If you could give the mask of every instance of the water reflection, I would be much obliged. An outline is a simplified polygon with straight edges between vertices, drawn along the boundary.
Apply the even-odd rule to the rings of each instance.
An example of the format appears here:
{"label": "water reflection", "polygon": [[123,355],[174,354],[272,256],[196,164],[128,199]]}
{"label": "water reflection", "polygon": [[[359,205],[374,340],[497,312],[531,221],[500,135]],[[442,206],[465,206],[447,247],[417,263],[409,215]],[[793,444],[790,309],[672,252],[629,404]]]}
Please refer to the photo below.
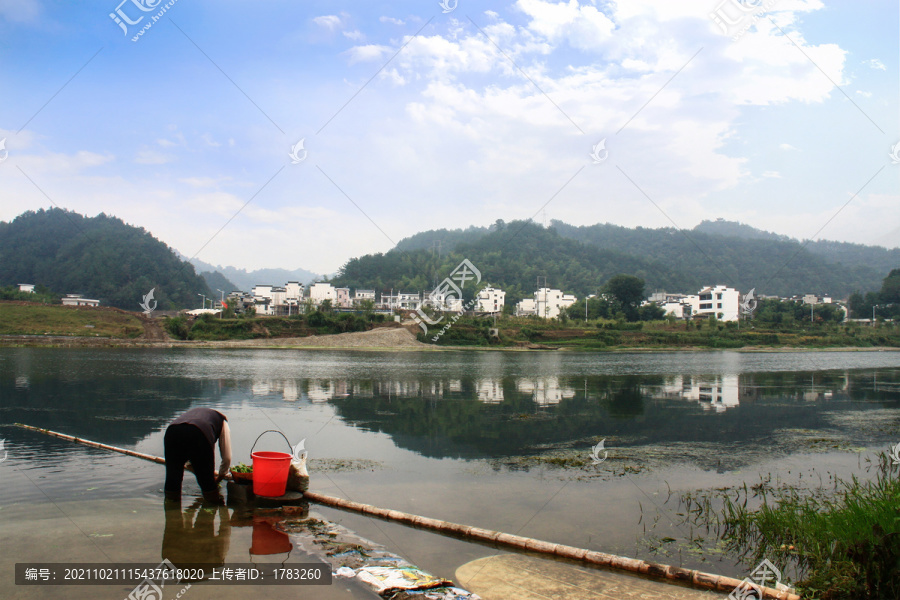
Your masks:
{"label": "water reflection", "polygon": [[165,515],[165,525],[161,553],[161,559],[167,559],[180,568],[193,564],[202,563],[215,567],[223,566],[230,547],[231,531],[231,519],[227,508],[205,502],[202,498],[199,498],[183,510],[181,500],[166,500],[164,505]]}
{"label": "water reflection", "polygon": [[[120,446],[134,445],[160,433],[173,417],[196,405],[217,407],[238,419],[275,405],[291,410],[281,415],[287,425],[301,430],[311,408],[356,430],[386,433],[397,446],[431,457],[487,458],[532,452],[549,447],[579,446],[610,436],[625,444],[692,442],[760,443],[779,429],[825,430],[833,427],[838,413],[900,406],[900,370],[895,365],[900,354],[862,357],[870,363],[892,366],[866,369],[789,370],[791,365],[850,365],[862,362],[858,354],[769,356],[734,354],[610,356],[541,354],[455,353],[402,356],[395,354],[233,352],[49,351],[30,349],[0,349],[0,423],[24,422]],[[4,429],[11,460],[52,453],[60,443],[12,429]]]}

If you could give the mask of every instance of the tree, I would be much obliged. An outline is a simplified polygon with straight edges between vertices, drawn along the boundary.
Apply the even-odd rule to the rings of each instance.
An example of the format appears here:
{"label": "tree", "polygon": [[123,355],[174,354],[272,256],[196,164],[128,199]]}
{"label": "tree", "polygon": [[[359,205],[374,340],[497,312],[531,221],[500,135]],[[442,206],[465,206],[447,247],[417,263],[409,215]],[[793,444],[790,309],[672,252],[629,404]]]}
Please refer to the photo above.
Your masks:
{"label": "tree", "polygon": [[636,276],[620,274],[613,277],[604,285],[603,290],[610,298],[614,306],[613,312],[623,312],[628,321],[635,321],[639,319],[638,308],[644,298],[644,280]]}

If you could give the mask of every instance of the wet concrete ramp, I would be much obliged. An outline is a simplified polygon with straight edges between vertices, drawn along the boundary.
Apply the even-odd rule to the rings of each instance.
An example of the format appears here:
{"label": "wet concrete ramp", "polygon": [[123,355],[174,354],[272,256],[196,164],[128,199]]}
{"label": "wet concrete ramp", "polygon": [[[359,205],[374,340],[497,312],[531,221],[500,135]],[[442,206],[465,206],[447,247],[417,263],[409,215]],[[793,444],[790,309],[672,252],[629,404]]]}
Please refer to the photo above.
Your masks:
{"label": "wet concrete ramp", "polygon": [[724,594],[708,591],[703,591],[621,573],[580,567],[558,561],[542,559],[518,554],[503,554],[474,560],[461,566],[456,570],[456,578],[460,585],[479,595],[485,600],[638,600],[721,600]]}

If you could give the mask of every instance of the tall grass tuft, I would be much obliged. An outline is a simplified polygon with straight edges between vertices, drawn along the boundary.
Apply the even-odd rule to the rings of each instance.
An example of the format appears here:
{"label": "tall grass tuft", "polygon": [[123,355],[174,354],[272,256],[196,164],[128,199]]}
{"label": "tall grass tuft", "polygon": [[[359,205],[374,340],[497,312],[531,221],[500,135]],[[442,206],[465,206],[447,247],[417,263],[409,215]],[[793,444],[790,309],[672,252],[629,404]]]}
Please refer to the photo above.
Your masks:
{"label": "tall grass tuft", "polygon": [[[802,597],[829,600],[900,599],[900,480],[895,473],[898,469],[883,452],[878,457],[875,479],[862,481],[855,476],[848,481],[835,478],[834,489],[817,488],[812,490],[786,486],[774,488],[765,479],[760,485],[721,491],[721,513],[707,520],[716,522],[719,537],[736,553],[755,562],[766,558],[787,566],[798,575],[796,587]],[[713,505],[707,500],[702,503],[702,509],[711,509]],[[747,508],[750,499],[756,508]]]}

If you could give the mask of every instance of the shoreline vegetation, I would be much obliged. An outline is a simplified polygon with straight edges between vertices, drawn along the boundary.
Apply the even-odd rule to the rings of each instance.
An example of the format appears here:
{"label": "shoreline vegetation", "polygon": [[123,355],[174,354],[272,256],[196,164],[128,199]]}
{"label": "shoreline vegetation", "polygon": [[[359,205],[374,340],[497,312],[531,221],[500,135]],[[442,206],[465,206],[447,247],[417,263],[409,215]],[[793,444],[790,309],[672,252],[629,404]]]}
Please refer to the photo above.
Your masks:
{"label": "shoreline vegetation", "polygon": [[801,322],[765,327],[747,320],[740,323],[709,321],[687,322],[675,320],[631,322],[604,319],[555,321],[532,318],[501,317],[495,322],[487,317],[460,317],[434,342],[439,326],[432,327],[426,335],[413,321],[395,322],[382,314],[362,311],[355,313],[318,312],[288,317],[247,317],[217,318],[207,315],[192,320],[180,315],[148,317],[140,313],[109,307],[75,307],[16,301],[0,301],[0,346],[103,347],[326,348],[420,350],[478,350],[667,351],[732,350],[754,352],[813,350],[900,350],[900,328],[897,323],[880,321],[873,326],[856,323]]}

